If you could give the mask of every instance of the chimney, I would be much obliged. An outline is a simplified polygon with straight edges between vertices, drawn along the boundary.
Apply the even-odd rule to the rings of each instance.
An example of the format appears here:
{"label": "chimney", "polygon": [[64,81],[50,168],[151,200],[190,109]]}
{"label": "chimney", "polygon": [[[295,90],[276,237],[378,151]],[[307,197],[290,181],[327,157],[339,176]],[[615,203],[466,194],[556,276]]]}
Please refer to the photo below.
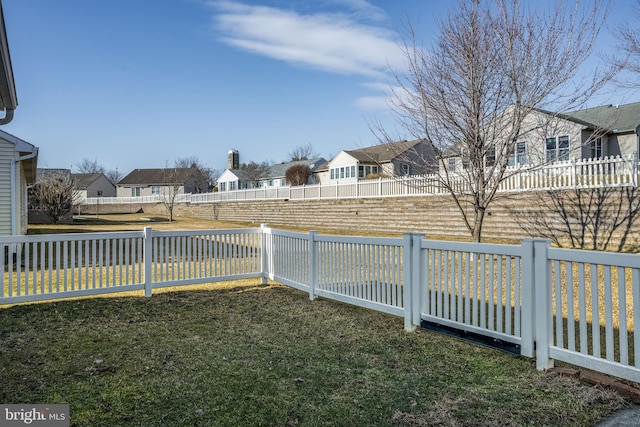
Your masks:
{"label": "chimney", "polygon": [[228,153],[228,169],[239,169],[239,152],[235,149],[230,149]]}

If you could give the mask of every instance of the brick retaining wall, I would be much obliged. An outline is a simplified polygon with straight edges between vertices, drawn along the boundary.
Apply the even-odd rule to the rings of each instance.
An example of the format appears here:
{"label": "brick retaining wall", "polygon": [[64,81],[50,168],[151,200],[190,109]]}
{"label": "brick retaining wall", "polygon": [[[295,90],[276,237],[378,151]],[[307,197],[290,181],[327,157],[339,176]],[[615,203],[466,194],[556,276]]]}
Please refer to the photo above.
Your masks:
{"label": "brick retaining wall", "polygon": [[[295,201],[274,200],[188,204],[176,204],[173,215],[203,219],[246,222],[250,227],[265,223],[274,226],[290,226],[308,229],[326,229],[344,230],[355,233],[363,230],[376,233],[392,233],[415,232],[423,233],[428,237],[440,237],[444,235],[452,239],[469,240],[469,234],[455,205],[450,197],[446,196],[413,197]],[[545,197],[545,193],[528,193],[497,198],[487,212],[483,230],[483,239],[513,242],[529,237],[511,213],[515,209],[522,211],[540,205],[540,198]],[[167,211],[162,203],[148,204],[100,205],[100,213],[133,213],[141,209],[147,214],[167,216]],[[640,235],[640,220],[631,234],[637,239]],[[89,206],[83,206],[82,211],[90,214]]]}

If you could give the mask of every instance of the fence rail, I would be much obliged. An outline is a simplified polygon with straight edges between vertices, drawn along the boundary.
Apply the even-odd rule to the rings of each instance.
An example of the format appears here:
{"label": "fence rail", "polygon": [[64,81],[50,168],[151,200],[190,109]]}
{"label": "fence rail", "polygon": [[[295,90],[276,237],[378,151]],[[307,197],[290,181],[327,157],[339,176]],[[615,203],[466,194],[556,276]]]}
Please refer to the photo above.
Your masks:
{"label": "fence rail", "polygon": [[[437,174],[432,174],[357,181],[357,182],[318,185],[271,187],[199,194],[177,194],[174,203],[204,203],[234,201],[272,200],[305,200],[390,197],[439,195],[450,194],[448,189]],[[499,192],[515,192],[554,189],[591,188],[637,186],[640,172],[636,156],[624,157],[614,156],[601,159],[575,159],[537,167],[533,165],[521,165],[508,167],[499,188]],[[81,205],[97,205],[162,203],[165,198],[161,195],[138,197],[109,197],[87,198],[77,201]],[[462,177],[452,186],[458,191],[470,191],[469,182]]]}
{"label": "fence rail", "polygon": [[149,226],[140,232],[128,232],[0,237],[0,264],[4,285],[0,290],[0,304],[6,304],[139,290],[151,297],[154,288],[250,278],[272,279],[309,293],[311,299],[321,296],[403,317],[407,331],[427,322],[515,345],[523,356],[536,357],[538,369],[550,367],[555,359],[640,382],[640,340],[634,334],[640,322],[640,255],[621,254],[551,248],[548,240],[524,239],[521,245],[507,245],[430,241],[415,233],[407,233],[401,238],[334,236],[276,230],[264,226],[260,228],[225,230],[154,231]]}

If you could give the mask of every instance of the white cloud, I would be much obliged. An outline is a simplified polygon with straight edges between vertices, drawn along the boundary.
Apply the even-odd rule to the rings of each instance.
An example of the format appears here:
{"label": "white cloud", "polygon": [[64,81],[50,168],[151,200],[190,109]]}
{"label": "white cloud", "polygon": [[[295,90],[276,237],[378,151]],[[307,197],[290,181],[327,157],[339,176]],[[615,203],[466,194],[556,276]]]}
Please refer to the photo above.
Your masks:
{"label": "white cloud", "polygon": [[[382,77],[387,72],[389,64],[398,64],[403,60],[394,38],[396,34],[384,28],[360,23],[351,16],[341,13],[325,13],[301,14],[294,11],[264,6],[247,5],[233,1],[211,2],[219,11],[214,17],[215,28],[220,32],[222,41],[236,47],[254,53],[295,64],[335,73]],[[380,17],[382,12],[367,2],[360,0],[329,0],[347,5],[348,9],[368,12],[369,17],[374,16]]]}
{"label": "white cloud", "polygon": [[389,110],[388,97],[384,96],[364,96],[359,98],[355,100],[355,105],[364,110],[373,111],[380,111]]}

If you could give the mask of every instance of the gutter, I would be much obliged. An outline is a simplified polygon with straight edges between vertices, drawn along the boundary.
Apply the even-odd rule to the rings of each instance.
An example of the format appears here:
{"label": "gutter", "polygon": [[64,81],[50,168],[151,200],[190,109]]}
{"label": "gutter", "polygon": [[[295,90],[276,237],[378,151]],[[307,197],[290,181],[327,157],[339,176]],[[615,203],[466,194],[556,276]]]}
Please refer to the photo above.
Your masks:
{"label": "gutter", "polygon": [[14,114],[15,109],[6,109],[5,111],[5,115],[4,117],[0,119],[0,125],[4,125],[9,123],[13,120]]}

